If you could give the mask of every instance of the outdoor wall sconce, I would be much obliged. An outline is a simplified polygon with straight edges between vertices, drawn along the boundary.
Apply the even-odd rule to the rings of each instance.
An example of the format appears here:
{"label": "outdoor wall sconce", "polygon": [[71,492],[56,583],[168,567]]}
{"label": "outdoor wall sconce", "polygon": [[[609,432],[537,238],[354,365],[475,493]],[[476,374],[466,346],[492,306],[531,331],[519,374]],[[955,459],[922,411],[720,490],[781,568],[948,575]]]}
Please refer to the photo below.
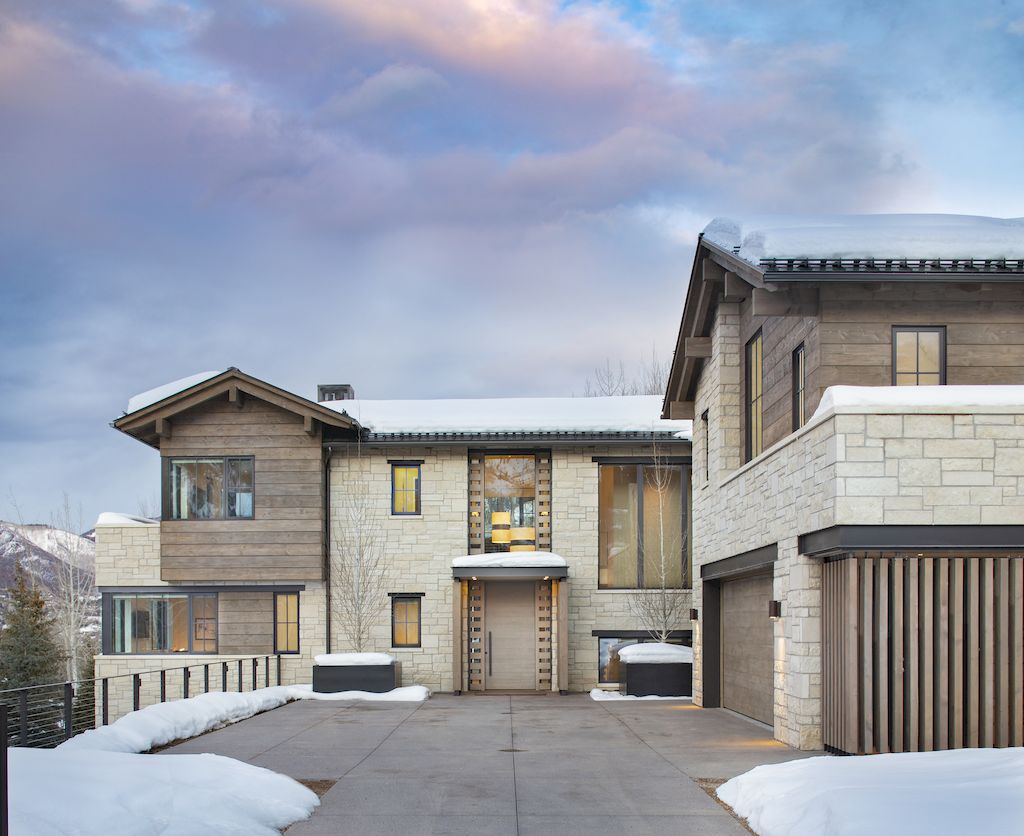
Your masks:
{"label": "outdoor wall sconce", "polygon": [[778,620],[781,616],[781,601],[777,600],[770,600],[768,603],[768,610],[769,618],[773,620]]}
{"label": "outdoor wall sconce", "polygon": [[695,608],[691,608],[689,612],[691,621],[698,621],[698,610]]}

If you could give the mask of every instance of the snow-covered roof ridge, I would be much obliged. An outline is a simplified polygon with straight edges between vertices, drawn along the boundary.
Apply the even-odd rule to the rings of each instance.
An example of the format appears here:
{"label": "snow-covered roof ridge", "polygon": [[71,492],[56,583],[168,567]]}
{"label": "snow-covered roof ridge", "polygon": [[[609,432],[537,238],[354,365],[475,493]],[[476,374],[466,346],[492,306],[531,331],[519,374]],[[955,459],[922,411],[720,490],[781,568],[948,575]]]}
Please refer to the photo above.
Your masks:
{"label": "snow-covered roof ridge", "polygon": [[115,512],[101,512],[98,517],[94,527],[111,526],[119,527],[148,526],[159,525],[159,520]]}
{"label": "snow-covered roof ridge", "polygon": [[812,420],[831,412],[858,411],[889,411],[945,410],[957,412],[973,412],[989,408],[1001,410],[1015,410],[1024,413],[1024,385],[935,385],[931,386],[831,386],[826,389]]}
{"label": "snow-covered roof ridge", "polygon": [[861,258],[892,259],[1024,259],[1024,219],[945,214],[864,214],[860,215],[759,215],[747,217],[716,217],[704,228],[703,239],[729,251],[751,264],[759,265],[762,259],[820,258],[824,259]]}
{"label": "snow-covered roof ridge", "polygon": [[662,397],[654,396],[490,398],[399,400],[348,400],[326,401],[320,405],[348,415],[369,431],[380,434],[412,434],[457,433],[476,434],[499,433],[665,433],[688,440],[692,430],[692,421],[660,419]]}
{"label": "snow-covered roof ridge", "polygon": [[135,395],[129,398],[126,409],[126,414],[130,414],[163,400],[224,373],[224,370],[201,372],[170,382]]}

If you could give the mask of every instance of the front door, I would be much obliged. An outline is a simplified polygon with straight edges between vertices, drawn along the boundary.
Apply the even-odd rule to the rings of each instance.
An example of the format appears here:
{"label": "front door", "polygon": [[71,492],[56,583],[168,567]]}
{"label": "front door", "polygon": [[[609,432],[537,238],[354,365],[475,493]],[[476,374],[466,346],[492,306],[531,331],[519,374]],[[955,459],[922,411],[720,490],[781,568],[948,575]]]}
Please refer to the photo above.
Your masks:
{"label": "front door", "polygon": [[537,686],[536,627],[535,601],[536,581],[492,581],[485,584],[485,688],[489,690],[535,690]]}

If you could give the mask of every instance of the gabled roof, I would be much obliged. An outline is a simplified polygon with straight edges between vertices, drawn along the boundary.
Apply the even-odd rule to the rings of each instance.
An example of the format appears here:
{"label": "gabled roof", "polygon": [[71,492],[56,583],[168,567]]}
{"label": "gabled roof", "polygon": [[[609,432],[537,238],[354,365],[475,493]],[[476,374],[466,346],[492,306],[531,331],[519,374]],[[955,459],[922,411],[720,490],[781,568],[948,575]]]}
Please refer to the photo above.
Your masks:
{"label": "gabled roof", "polygon": [[312,433],[317,422],[341,429],[358,429],[358,423],[351,418],[261,380],[232,367],[221,373],[206,372],[165,385],[133,397],[129,401],[129,408],[135,408],[113,421],[111,426],[153,447],[159,447],[159,439],[168,433],[171,419],[176,415],[217,398],[224,398],[237,403],[240,398],[252,397],[302,417],[306,423],[307,430]]}

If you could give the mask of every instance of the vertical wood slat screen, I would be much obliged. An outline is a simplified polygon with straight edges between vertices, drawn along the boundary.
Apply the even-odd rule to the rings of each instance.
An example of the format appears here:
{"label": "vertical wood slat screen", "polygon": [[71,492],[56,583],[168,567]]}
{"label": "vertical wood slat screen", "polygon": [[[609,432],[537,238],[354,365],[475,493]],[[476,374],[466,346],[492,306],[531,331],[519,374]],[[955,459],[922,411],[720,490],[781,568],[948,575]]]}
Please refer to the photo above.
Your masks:
{"label": "vertical wood slat screen", "polygon": [[542,691],[551,690],[552,684],[553,639],[552,622],[552,586],[551,581],[538,581],[536,585],[535,600],[536,638],[537,661],[536,666],[536,689]]}
{"label": "vertical wood slat screen", "polygon": [[536,477],[537,481],[536,492],[536,507],[537,549],[543,551],[550,551],[552,544],[552,529],[551,510],[552,488],[552,459],[550,453],[538,453],[536,457]]}
{"label": "vertical wood slat screen", "polygon": [[485,633],[484,584],[480,581],[470,581],[467,585],[467,600],[464,609],[466,616],[466,626],[467,648],[465,654],[467,669],[465,680],[469,691],[484,691],[484,638]]}
{"label": "vertical wood slat screen", "polygon": [[826,746],[852,753],[923,751],[962,747],[1024,745],[1024,558],[1015,556],[958,557],[954,556],[852,556],[825,563],[823,575],[823,741]]}
{"label": "vertical wood slat screen", "polygon": [[470,454],[468,468],[468,507],[469,513],[468,536],[468,554],[475,554],[483,553],[485,548],[484,538],[485,532],[483,514],[483,481],[484,459],[482,454]]}

